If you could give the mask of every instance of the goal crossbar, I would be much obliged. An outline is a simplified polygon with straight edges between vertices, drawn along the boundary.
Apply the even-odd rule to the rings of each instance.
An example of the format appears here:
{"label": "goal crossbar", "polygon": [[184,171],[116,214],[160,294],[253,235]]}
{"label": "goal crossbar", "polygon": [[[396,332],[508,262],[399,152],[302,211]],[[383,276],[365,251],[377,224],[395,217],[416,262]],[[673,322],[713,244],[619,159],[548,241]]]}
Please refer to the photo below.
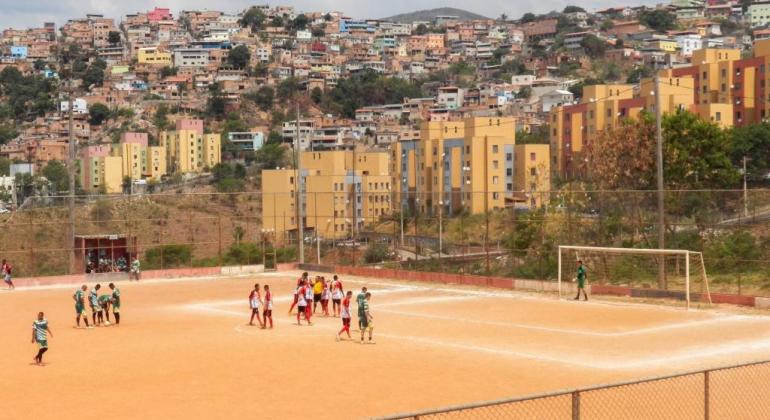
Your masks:
{"label": "goal crossbar", "polygon": [[565,250],[592,252],[598,252],[617,255],[625,254],[632,255],[671,256],[683,256],[685,265],[685,296],[687,309],[690,309],[691,299],[691,293],[690,272],[691,258],[698,258],[700,263],[705,289],[705,295],[710,305],[712,302],[702,252],[677,249],[649,249],[606,247],[563,245],[558,246],[558,247],[558,292],[560,299],[562,295],[562,277],[563,259],[562,255]]}

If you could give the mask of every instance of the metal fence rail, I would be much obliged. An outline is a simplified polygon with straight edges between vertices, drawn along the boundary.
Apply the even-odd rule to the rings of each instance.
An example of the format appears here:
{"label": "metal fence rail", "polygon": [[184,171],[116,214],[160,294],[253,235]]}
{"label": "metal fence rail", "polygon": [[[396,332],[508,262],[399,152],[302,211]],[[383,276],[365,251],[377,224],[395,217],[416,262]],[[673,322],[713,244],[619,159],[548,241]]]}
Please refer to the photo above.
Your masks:
{"label": "metal fence rail", "polygon": [[653,419],[749,419],[770,418],[770,399],[766,398],[770,390],[770,361],[756,362],[629,381],[568,390],[419,411],[376,418],[376,420],[425,419]]}

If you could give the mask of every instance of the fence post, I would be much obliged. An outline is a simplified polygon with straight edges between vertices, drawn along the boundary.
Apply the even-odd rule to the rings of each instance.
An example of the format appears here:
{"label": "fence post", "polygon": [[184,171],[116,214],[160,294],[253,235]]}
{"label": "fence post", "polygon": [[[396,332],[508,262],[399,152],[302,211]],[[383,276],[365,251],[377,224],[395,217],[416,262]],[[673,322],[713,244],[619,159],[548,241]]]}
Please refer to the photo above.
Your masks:
{"label": "fence post", "polygon": [[710,371],[706,370],[704,373],[704,420],[710,420]]}
{"label": "fence post", "polygon": [[575,390],[572,394],[572,420],[579,420],[580,418],[580,392]]}

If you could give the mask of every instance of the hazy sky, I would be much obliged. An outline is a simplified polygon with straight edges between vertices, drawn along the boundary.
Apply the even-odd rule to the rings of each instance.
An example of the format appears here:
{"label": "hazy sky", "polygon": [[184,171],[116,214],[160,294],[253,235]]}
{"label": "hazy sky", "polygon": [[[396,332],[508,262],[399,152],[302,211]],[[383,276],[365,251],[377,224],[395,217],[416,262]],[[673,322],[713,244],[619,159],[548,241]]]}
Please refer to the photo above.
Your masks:
{"label": "hazy sky", "polygon": [[[378,18],[411,11],[445,6],[461,8],[490,17],[498,17],[502,12],[511,17],[518,17],[527,12],[539,13],[562,9],[566,4],[578,4],[585,8],[596,9],[619,5],[640,4],[653,4],[662,0],[592,0],[589,7],[584,0],[476,0],[472,2],[460,0],[285,0],[268,2],[272,5],[281,4],[295,6],[298,10],[319,11],[340,10],[354,17],[363,17]],[[71,17],[83,16],[87,13],[102,13],[119,21],[124,14],[148,10],[155,6],[171,8],[175,15],[180,9],[202,9],[206,8],[234,12],[255,4],[264,4],[266,1],[230,0],[222,0],[214,2],[210,0],[160,0],[156,1],[144,0],[35,0],[31,1],[9,0],[0,0],[0,28],[38,26],[45,21],[54,21],[59,25]]]}

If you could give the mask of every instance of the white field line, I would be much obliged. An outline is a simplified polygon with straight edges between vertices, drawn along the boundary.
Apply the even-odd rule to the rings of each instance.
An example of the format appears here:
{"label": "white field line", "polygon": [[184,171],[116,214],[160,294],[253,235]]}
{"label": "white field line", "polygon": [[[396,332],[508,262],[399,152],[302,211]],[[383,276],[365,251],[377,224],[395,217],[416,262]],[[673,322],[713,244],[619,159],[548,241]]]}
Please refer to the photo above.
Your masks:
{"label": "white field line", "polygon": [[606,332],[588,331],[564,328],[553,327],[549,327],[527,324],[493,321],[487,321],[451,316],[444,316],[405,311],[386,309],[379,309],[383,307],[398,306],[396,305],[377,305],[377,311],[397,315],[412,317],[446,321],[519,329],[550,332],[564,334],[598,337],[607,337],[611,338],[650,334],[685,328],[690,328],[702,325],[712,325],[718,322],[731,322],[745,319],[739,316],[735,316],[731,318],[724,318],[692,321],[638,329],[629,331],[613,332]]}
{"label": "white field line", "polygon": [[[490,346],[474,345],[443,340],[397,334],[383,333],[377,331],[375,336],[392,339],[396,341],[407,341],[423,345],[518,358],[522,358],[540,361],[602,370],[633,369],[666,366],[676,362],[692,362],[697,359],[728,355],[732,356],[749,351],[764,351],[770,349],[770,339],[743,341],[736,341],[722,345],[710,347],[690,347],[679,349],[677,353],[662,357],[647,357],[632,359],[624,358],[620,361],[606,362],[592,362],[590,358],[581,357],[571,354],[567,356],[549,355],[539,352],[520,351],[496,346]],[[243,318],[245,313],[211,307],[204,304],[188,305],[203,311]],[[338,328],[316,323],[313,328],[336,332]],[[282,317],[277,317],[274,322],[284,324],[295,324],[292,320]],[[235,328],[239,333],[246,333]]]}

